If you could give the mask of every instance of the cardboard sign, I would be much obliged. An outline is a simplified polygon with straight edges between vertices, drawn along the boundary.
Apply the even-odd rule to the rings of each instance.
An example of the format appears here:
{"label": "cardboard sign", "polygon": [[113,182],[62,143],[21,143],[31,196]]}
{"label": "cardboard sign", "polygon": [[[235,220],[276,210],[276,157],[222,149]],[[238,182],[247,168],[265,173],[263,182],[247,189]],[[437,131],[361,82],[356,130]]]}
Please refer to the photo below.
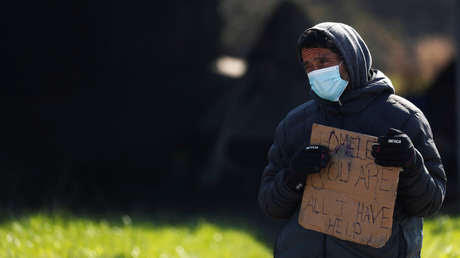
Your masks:
{"label": "cardboard sign", "polygon": [[303,196],[299,218],[299,224],[305,228],[321,232],[342,239],[378,248],[384,246],[391,234],[392,228],[394,207],[400,168],[392,167],[383,167],[375,164],[371,154],[372,144],[378,141],[376,137],[361,134],[317,124],[313,124],[311,139],[311,144],[317,144],[326,146],[330,149],[331,159],[326,168],[322,169],[320,173],[308,175]]}

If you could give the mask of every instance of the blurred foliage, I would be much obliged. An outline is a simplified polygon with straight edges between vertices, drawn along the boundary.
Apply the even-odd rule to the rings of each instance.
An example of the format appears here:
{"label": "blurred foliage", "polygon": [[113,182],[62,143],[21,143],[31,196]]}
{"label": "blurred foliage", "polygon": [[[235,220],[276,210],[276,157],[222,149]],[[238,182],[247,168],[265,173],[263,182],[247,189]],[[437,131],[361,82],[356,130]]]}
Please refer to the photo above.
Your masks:
{"label": "blurred foliage", "polygon": [[[361,34],[370,49],[373,56],[373,64],[375,68],[380,69],[386,73],[397,76],[401,84],[397,86],[399,94],[406,94],[419,93],[424,90],[437,73],[453,58],[454,50],[453,36],[455,31],[455,0],[426,1],[422,2],[414,0],[402,1],[393,0],[385,1],[376,1],[354,0],[346,1],[330,0],[326,1],[314,0],[292,0],[307,16],[309,20],[318,23],[328,21],[343,22],[352,26]],[[280,2],[275,0],[257,0],[253,1],[235,0],[225,0],[220,3],[219,10],[223,17],[224,23],[224,28],[221,38],[221,43],[225,52],[232,55],[245,56],[262,30],[263,25]],[[439,53],[433,62],[433,57],[431,53]],[[286,39],[294,44],[297,39]],[[286,53],[294,58],[296,53]],[[306,24],[303,26],[308,27],[314,24]],[[418,80],[421,76],[422,80]]]}

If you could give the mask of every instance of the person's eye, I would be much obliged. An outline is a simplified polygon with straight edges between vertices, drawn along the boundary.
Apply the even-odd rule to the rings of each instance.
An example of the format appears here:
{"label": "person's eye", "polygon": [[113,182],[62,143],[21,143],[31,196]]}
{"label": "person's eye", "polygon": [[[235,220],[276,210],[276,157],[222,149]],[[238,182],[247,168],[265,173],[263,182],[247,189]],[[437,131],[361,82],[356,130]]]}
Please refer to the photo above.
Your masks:
{"label": "person's eye", "polygon": [[323,59],[322,61],[321,59],[321,63],[322,65],[326,65],[330,66],[329,65],[334,63],[336,61],[332,59]]}

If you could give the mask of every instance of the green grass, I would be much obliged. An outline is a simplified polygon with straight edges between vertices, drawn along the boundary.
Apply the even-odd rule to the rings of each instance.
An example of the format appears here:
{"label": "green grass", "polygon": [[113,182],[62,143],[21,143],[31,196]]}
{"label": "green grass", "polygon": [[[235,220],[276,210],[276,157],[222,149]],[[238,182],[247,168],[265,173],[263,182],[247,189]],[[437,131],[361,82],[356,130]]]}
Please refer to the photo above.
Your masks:
{"label": "green grass", "polygon": [[[272,249],[257,239],[254,226],[220,218],[218,223],[203,219],[195,218],[180,219],[166,216],[159,219],[123,216],[113,216],[109,219],[79,217],[66,214],[36,214],[15,218],[4,219],[0,224],[0,257],[108,257],[120,258],[125,257],[219,257],[253,257],[257,258],[272,257]],[[425,220],[422,257],[460,257],[460,217],[442,216]]]}
{"label": "green grass", "polygon": [[460,257],[460,217],[441,216],[436,218],[425,220],[424,229],[424,237],[422,251],[422,257],[429,258],[434,257],[438,258],[455,257]]}
{"label": "green grass", "polygon": [[49,216],[40,214],[11,219],[3,222],[0,227],[0,257],[94,257],[158,257],[162,258],[177,257],[271,257],[271,250],[254,238],[250,232],[242,229],[236,229],[227,225],[220,226],[201,219],[189,219],[185,222],[175,225],[168,222],[155,222],[142,219],[138,222],[134,219],[126,216],[111,221],[76,217],[68,215],[57,215]]}

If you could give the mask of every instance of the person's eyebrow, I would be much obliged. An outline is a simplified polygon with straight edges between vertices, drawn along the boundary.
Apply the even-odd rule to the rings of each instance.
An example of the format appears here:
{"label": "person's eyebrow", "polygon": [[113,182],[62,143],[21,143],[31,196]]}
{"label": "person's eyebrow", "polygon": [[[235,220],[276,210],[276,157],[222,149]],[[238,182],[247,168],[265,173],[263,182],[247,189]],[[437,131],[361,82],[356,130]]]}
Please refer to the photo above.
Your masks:
{"label": "person's eyebrow", "polygon": [[322,59],[329,58],[338,59],[338,56],[336,54],[332,53],[321,53],[316,57],[313,59]]}
{"label": "person's eyebrow", "polygon": [[[333,53],[319,53],[312,57],[313,62],[314,61],[325,61],[336,60],[340,60],[340,58],[337,54]],[[303,63],[304,68],[311,64],[312,63],[307,60],[302,60],[302,65]]]}

